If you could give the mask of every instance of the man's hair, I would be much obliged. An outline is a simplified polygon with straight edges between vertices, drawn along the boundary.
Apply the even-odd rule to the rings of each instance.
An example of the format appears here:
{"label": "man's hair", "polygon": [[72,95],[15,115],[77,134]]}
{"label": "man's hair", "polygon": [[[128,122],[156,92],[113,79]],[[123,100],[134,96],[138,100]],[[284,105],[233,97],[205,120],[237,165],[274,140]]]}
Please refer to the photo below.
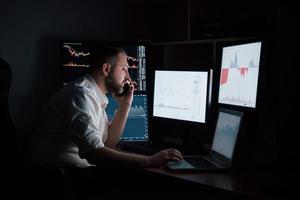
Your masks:
{"label": "man's hair", "polygon": [[91,54],[91,65],[90,69],[93,70],[94,70],[100,67],[105,63],[109,63],[113,68],[116,64],[116,62],[119,54],[123,53],[127,53],[121,48],[109,46],[96,46],[98,45],[94,46],[92,51]]}

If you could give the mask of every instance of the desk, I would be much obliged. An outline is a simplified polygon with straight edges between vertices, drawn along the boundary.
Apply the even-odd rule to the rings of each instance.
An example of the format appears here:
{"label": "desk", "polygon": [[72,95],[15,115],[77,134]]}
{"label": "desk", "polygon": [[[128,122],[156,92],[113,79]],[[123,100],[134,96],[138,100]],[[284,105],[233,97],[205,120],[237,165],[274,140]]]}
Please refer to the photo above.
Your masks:
{"label": "desk", "polygon": [[211,199],[218,199],[221,197],[225,196],[229,199],[289,199],[295,192],[295,185],[291,182],[293,174],[282,174],[277,172],[263,171],[248,172],[244,171],[244,172],[202,173],[178,173],[170,172],[163,168],[147,168],[146,171],[153,174],[160,175],[163,177],[181,182],[183,184],[189,184],[189,186],[193,185],[195,194],[194,195],[201,197],[201,192],[199,192],[199,188],[202,191],[208,191],[211,193],[206,195],[214,197]]}

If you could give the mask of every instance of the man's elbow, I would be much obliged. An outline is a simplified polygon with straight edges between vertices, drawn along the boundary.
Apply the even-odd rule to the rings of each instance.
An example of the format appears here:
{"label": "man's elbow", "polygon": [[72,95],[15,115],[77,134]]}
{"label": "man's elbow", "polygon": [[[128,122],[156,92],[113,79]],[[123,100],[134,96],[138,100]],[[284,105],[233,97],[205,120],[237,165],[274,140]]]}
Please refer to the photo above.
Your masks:
{"label": "man's elbow", "polygon": [[92,150],[83,154],[81,157],[85,159],[91,164],[96,164],[100,161],[104,159],[105,155],[104,157],[103,152],[102,154],[104,146],[103,148],[100,148]]}
{"label": "man's elbow", "polygon": [[106,147],[113,149],[117,149],[117,143],[115,142],[106,141],[105,144]]}

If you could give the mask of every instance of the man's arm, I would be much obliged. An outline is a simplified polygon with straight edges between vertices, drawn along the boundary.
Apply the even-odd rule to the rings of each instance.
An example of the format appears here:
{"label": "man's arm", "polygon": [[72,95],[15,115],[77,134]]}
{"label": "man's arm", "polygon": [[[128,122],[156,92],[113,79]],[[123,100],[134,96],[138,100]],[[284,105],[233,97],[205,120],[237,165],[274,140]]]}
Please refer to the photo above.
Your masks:
{"label": "man's arm", "polygon": [[85,158],[92,164],[96,164],[100,162],[117,162],[131,166],[144,167],[159,167],[169,160],[180,160],[182,159],[182,155],[178,150],[174,149],[169,149],[163,150],[151,156],[147,156],[124,152],[109,148],[110,147],[102,147],[86,153],[82,156]]}
{"label": "man's arm", "polygon": [[123,152],[107,147],[102,147],[104,148],[99,148],[85,154],[84,154],[83,158],[84,156],[90,163],[95,164],[96,164],[102,161],[107,162],[111,161],[112,162],[116,162],[125,163],[129,165],[131,165],[145,167],[149,165],[149,158],[146,156],[134,154]]}
{"label": "man's arm", "polygon": [[130,109],[131,104],[120,104],[120,105],[114,117],[112,122],[109,127],[108,132],[107,140],[105,142],[106,147],[115,148],[121,136],[125,126],[126,122]]}
{"label": "man's arm", "polygon": [[106,147],[115,148],[123,132],[126,122],[130,109],[133,98],[134,89],[134,85],[133,81],[130,85],[129,91],[123,96],[118,98],[115,94],[114,97],[118,102],[119,103],[119,107],[108,130],[108,134],[107,139],[105,142]]}

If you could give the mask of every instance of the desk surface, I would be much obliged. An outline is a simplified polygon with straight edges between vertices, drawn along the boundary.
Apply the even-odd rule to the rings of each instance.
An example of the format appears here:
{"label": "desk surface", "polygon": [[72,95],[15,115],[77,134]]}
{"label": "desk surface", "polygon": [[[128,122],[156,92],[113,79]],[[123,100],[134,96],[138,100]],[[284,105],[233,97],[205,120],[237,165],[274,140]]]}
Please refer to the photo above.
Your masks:
{"label": "desk surface", "polygon": [[276,172],[276,173],[267,171],[255,172],[224,172],[210,173],[212,172],[191,173],[189,172],[185,173],[179,172],[181,173],[170,172],[163,168],[149,168],[145,170],[151,173],[159,174],[165,176],[174,178],[183,182],[193,183],[199,186],[199,187],[208,188],[221,192],[236,194],[249,197],[250,199],[260,197],[260,198],[269,197],[273,198],[273,196],[280,199],[281,195],[285,197],[293,192],[292,188],[294,187],[290,179],[293,174],[288,175],[287,173],[283,174]]}

